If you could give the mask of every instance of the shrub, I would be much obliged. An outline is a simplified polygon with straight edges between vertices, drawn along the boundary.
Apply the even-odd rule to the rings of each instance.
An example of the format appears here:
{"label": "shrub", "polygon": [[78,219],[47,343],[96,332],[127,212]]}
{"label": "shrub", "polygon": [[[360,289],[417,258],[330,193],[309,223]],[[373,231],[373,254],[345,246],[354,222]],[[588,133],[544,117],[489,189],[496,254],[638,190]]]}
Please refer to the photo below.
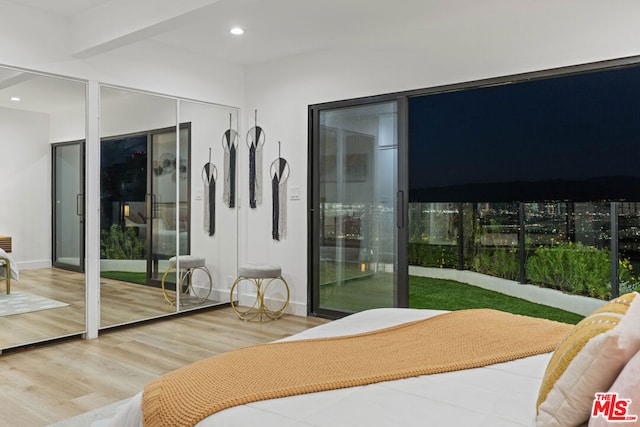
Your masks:
{"label": "shrub", "polygon": [[474,257],[472,263],[472,269],[477,272],[511,280],[519,280],[519,262],[516,248],[496,248],[491,250],[484,250]]}
{"label": "shrub", "polygon": [[610,279],[611,272],[610,263],[610,251],[570,242],[549,246],[539,246],[533,255],[528,258],[526,265],[527,278],[533,283],[558,289],[567,293],[583,295],[604,299],[609,299],[611,294]]}
{"label": "shrub", "polygon": [[112,224],[109,230],[101,230],[101,259],[119,259],[136,260],[145,259],[145,254],[146,246],[144,240],[140,240],[137,236],[137,230],[130,228],[123,229],[117,224]]}
{"label": "shrub", "polygon": [[457,246],[453,245],[437,245],[421,242],[409,242],[408,257],[409,265],[412,265],[425,267],[448,268],[458,268],[458,257]]}

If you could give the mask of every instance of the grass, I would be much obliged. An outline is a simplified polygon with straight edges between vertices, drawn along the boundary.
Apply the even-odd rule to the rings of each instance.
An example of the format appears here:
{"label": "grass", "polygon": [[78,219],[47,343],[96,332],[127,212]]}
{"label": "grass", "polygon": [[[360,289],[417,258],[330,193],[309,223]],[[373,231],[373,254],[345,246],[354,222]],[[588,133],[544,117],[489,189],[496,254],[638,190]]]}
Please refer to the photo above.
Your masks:
{"label": "grass", "polygon": [[111,279],[142,284],[147,284],[146,272],[132,272],[110,271],[102,271],[100,275],[105,278]]}
{"label": "grass", "polygon": [[556,308],[532,302],[474,286],[450,280],[411,276],[409,282],[409,306],[415,308],[421,308],[451,310],[456,310],[478,308],[490,308],[512,313],[553,320],[566,323],[575,324],[582,320],[583,316]]}
{"label": "grass", "polygon": [[[147,283],[147,272],[133,272],[111,271],[101,271],[101,277],[116,280],[146,285]],[[167,275],[166,280],[169,283],[175,283],[175,272],[173,271]],[[159,274],[158,280],[160,280],[163,274]]]}
{"label": "grass", "polygon": [[[548,319],[573,324],[579,322],[584,316],[556,308],[535,303],[529,301],[455,281],[414,276],[409,277],[409,307],[414,308],[449,310],[455,310],[479,308],[489,308],[528,316]],[[321,306],[325,308],[350,311],[358,311],[378,307],[391,307],[393,303],[393,294],[392,289],[393,275],[389,273],[378,273],[369,277],[350,280],[340,284],[322,285],[320,291]]]}

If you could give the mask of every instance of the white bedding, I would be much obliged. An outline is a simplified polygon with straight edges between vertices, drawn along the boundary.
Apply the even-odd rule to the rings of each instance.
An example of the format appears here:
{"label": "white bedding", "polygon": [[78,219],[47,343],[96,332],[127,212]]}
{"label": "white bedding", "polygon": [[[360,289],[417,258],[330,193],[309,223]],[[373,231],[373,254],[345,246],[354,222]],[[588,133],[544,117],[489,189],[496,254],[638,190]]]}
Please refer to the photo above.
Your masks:
{"label": "white bedding", "polygon": [[[535,404],[540,383],[551,353],[547,353],[509,362],[473,369],[386,382],[359,387],[309,394],[257,402],[227,409],[202,420],[197,427],[222,426],[314,426],[318,427],[359,426],[459,426],[472,427],[535,426]],[[433,316],[444,312],[432,310],[397,309],[373,309],[313,328],[285,339],[290,340],[354,334]],[[141,426],[141,392],[122,406],[114,418],[94,423],[93,427],[114,426]]]}

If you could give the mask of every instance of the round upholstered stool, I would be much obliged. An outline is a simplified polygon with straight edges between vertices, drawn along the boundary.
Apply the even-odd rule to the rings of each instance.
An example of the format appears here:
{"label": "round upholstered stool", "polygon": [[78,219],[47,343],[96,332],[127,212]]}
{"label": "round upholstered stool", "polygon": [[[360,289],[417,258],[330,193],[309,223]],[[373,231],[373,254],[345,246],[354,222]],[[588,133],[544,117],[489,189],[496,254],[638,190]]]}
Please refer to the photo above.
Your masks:
{"label": "round upholstered stool", "polygon": [[[191,255],[182,255],[169,258],[169,265],[165,271],[162,278],[162,289],[164,297],[170,304],[175,305],[177,299],[171,296],[165,286],[165,280],[167,275],[172,271],[176,271],[179,263],[179,271],[176,275],[176,279],[180,286],[176,289],[181,289],[181,305],[184,303],[193,303],[198,304],[204,302],[210,295],[212,288],[212,277],[207,267],[205,258]],[[193,273],[197,270],[201,270],[208,276],[208,286],[196,286],[193,282]]]}
{"label": "round upholstered stool", "polygon": [[[269,319],[277,319],[282,316],[289,302],[290,294],[288,285],[282,276],[280,266],[268,265],[245,264],[240,266],[238,270],[238,278],[234,281],[230,293],[230,298],[231,306],[241,320],[262,321],[265,316]],[[238,305],[240,291],[239,287],[247,285],[249,289],[245,288],[243,294],[249,293],[254,287],[256,294],[255,299],[250,307]]]}

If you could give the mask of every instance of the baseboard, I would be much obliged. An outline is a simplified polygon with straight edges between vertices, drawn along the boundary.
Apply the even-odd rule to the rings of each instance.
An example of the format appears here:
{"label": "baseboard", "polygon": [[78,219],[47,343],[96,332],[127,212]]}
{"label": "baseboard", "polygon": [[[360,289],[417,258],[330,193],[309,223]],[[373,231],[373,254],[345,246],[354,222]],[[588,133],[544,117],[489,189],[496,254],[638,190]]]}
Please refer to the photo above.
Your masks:
{"label": "baseboard", "polygon": [[28,261],[16,262],[17,265],[19,270],[25,270],[45,268],[51,268],[52,264],[51,260],[36,260],[32,261]]}

